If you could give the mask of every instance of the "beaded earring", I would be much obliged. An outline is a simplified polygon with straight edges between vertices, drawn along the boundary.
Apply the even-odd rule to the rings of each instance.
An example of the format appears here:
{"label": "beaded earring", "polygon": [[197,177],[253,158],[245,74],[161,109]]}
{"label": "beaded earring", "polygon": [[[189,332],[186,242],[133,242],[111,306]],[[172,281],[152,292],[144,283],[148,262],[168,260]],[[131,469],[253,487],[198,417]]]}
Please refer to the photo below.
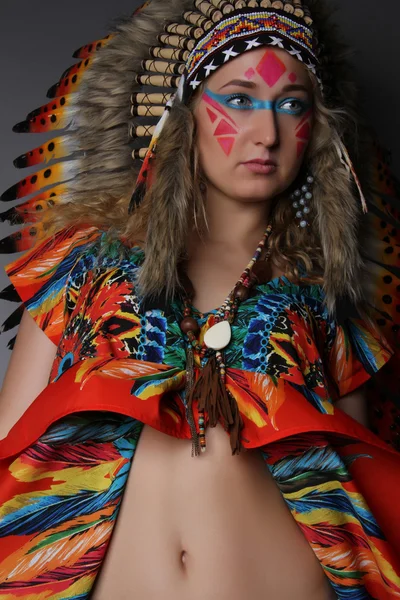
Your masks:
{"label": "beaded earring", "polygon": [[295,216],[298,221],[298,225],[302,228],[306,228],[309,224],[308,220],[308,216],[311,211],[309,204],[313,197],[312,189],[312,185],[314,182],[314,177],[309,174],[306,179],[306,183],[302,187],[297,189],[291,194],[290,198],[292,201],[292,205],[295,211]]}

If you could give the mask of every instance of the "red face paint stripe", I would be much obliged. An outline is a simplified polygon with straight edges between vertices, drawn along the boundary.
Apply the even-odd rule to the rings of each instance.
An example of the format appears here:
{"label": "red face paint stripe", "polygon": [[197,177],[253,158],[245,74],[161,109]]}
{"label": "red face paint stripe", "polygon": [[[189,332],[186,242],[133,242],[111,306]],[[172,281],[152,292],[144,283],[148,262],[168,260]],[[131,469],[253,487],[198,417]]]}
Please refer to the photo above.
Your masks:
{"label": "red face paint stripe", "polygon": [[207,107],[207,112],[212,123],[214,123],[217,119],[218,118],[217,115],[208,108]]}
{"label": "red face paint stripe", "polygon": [[221,114],[225,116],[228,120],[236,126],[236,124],[232,118],[226,113],[218,103],[204,92],[202,99],[211,106],[217,111]]}
{"label": "red face paint stripe", "polygon": [[311,129],[309,123],[305,123],[299,131],[297,132],[296,137],[299,138],[306,140],[309,140],[311,132]]}
{"label": "red face paint stripe", "polygon": [[296,129],[296,131],[301,128],[303,124],[308,120],[312,113],[312,109],[309,109],[305,114],[303,118],[299,124],[298,125]]}

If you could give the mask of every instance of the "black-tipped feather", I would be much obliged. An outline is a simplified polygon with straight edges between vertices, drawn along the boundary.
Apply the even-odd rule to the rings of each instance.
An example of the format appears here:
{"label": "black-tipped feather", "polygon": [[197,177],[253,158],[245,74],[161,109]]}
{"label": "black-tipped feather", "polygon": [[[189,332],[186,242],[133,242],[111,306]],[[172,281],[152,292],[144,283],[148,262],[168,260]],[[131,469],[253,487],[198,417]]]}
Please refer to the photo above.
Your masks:
{"label": "black-tipped feather", "polygon": [[21,299],[18,293],[13,284],[10,284],[10,285],[6,287],[2,290],[0,292],[0,300],[5,300],[13,302],[21,302]]}
{"label": "black-tipped feather", "polygon": [[59,84],[57,83],[53,85],[52,85],[47,92],[46,97],[51,99],[55,98],[57,94],[57,90],[59,86]]}
{"label": "black-tipped feather", "polygon": [[26,121],[28,121],[40,115],[42,111],[41,108],[37,108],[31,111],[30,111],[26,117]]}
{"label": "black-tipped feather", "polygon": [[2,213],[0,213],[0,221],[3,222],[9,221],[8,222],[13,225],[22,224],[26,221],[24,219],[18,211],[14,207]]}
{"label": "black-tipped feather", "polygon": [[6,202],[12,201],[16,199],[17,198],[18,190],[18,184],[15,184],[9,188],[4,192],[2,194],[0,197],[0,200]]}
{"label": "black-tipped feather", "polygon": [[28,156],[27,154],[23,154],[14,159],[13,164],[16,168],[20,169],[25,168],[28,166]]}
{"label": "black-tipped feather", "polygon": [[10,254],[15,253],[19,251],[17,243],[21,240],[21,233],[18,231],[0,240],[0,254]]}
{"label": "black-tipped feather", "polygon": [[24,311],[24,306],[22,303],[3,323],[0,328],[0,334],[8,331],[19,325],[20,322]]}
{"label": "black-tipped feather", "polygon": [[13,126],[12,131],[16,133],[25,133],[29,132],[29,121],[25,120],[18,123]]}
{"label": "black-tipped feather", "polygon": [[13,349],[15,345],[16,340],[16,336],[14,336],[14,337],[10,339],[7,345],[7,348],[11,350],[13,350]]}

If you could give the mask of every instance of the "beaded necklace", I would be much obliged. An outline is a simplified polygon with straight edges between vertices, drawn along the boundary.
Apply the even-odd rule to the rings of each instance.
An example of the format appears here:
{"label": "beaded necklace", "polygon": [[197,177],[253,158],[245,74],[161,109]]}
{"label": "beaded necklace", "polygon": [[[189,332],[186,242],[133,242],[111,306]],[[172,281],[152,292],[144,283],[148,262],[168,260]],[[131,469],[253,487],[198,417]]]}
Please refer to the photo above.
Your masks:
{"label": "beaded necklace", "polygon": [[[242,448],[240,440],[240,431],[244,426],[236,401],[225,385],[226,370],[224,360],[223,349],[227,347],[231,339],[231,326],[234,322],[241,302],[249,298],[252,287],[257,284],[266,282],[270,279],[271,269],[268,260],[271,251],[267,249],[264,259],[259,260],[273,229],[269,224],[253,256],[229,295],[214,316],[214,322],[205,335],[202,344],[198,338],[200,327],[193,315],[192,304],[194,292],[192,286],[188,285],[184,299],[183,321],[179,324],[187,340],[186,384],[185,397],[186,417],[191,429],[192,443],[192,457],[206,451],[205,426],[205,410],[209,417],[209,426],[215,427],[221,415],[225,430],[230,432],[232,454],[238,454]],[[202,369],[196,378],[194,368],[194,350],[199,354]],[[198,434],[193,414],[193,402],[197,399],[199,403]]]}

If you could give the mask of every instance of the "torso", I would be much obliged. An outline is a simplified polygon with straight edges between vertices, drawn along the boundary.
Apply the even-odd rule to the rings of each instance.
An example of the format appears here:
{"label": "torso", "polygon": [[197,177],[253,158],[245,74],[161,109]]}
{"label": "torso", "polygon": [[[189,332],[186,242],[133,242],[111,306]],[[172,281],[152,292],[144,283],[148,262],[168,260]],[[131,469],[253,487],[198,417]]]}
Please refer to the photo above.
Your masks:
{"label": "torso", "polygon": [[[123,599],[158,600],[242,600],[249,598],[253,600],[330,600],[336,597],[315,555],[289,511],[259,451],[251,450],[232,457],[228,435],[218,423],[216,428],[207,428],[207,451],[196,458],[191,456],[191,441],[174,438],[145,425],[137,447],[122,506],[108,552],[93,595],[94,600]],[[200,311],[205,312],[222,303],[239,276],[237,265],[246,266],[249,251],[201,245],[189,265],[188,273],[196,291],[193,302]],[[274,269],[273,276],[281,275]]]}
{"label": "torso", "polygon": [[330,600],[336,597],[314,553],[292,517],[258,450],[251,450],[232,457],[227,433],[219,426],[207,429],[207,451],[196,458],[191,456],[191,441],[172,437],[144,425],[136,451],[122,506],[107,555],[92,595],[93,600],[115,599],[166,600],[243,600],[248,597],[254,600]]}

